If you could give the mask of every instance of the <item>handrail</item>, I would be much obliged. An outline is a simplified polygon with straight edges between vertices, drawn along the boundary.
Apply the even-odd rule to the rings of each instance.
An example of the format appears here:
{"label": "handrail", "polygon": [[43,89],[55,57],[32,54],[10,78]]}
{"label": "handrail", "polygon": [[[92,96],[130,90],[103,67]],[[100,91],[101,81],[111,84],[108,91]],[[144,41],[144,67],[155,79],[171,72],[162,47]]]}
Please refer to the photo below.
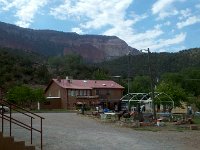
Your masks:
{"label": "handrail", "polygon": [[[17,122],[17,123],[13,121],[11,122],[19,126],[28,130],[30,130],[28,127],[24,126]],[[7,119],[5,116],[5,114],[3,119],[7,120],[7,121],[11,121],[9,119],[11,118],[7,116],[9,118]],[[1,115],[0,118],[2,118]],[[13,119],[13,118],[12,117],[12,119]]]}
{"label": "handrail", "polygon": [[35,118],[23,112],[16,109],[11,108],[14,110],[27,116],[31,118],[35,119]]}
{"label": "handrail", "polygon": [[[7,101],[3,100],[1,101],[4,102],[8,104],[9,105],[11,105],[18,108],[23,110],[31,114],[40,118],[44,119],[46,119],[32,112],[21,107],[17,105]],[[17,112],[17,109],[13,109],[16,110]]]}
{"label": "handrail", "polygon": [[[27,130],[31,130],[31,126],[27,125],[26,124],[15,119],[11,117],[12,121],[13,120],[12,124],[13,123],[17,125],[27,129]],[[9,121],[10,117],[6,115],[4,115],[4,119],[8,121]],[[41,132],[35,128],[32,127],[32,129],[38,132]],[[0,118],[2,118],[1,115]],[[8,119],[7,120],[7,118],[8,118]],[[15,121],[15,122],[14,123],[14,121]]]}
{"label": "handrail", "polygon": [[[32,143],[32,132],[33,130],[39,132],[41,137],[41,150],[43,149],[43,140],[42,133],[43,135],[42,124],[42,120],[46,118],[44,118],[23,108],[10,102],[4,100],[0,100],[0,104],[2,105],[2,108],[5,106],[9,107],[10,111],[10,116],[4,115],[4,112],[2,111],[0,118],[2,118],[2,134],[4,130],[4,118],[5,120],[10,122],[10,137],[12,133],[12,123],[17,125],[30,131],[31,131],[31,145]],[[12,109],[30,118],[31,120],[31,126],[28,125],[15,119],[11,116]],[[40,118],[40,130],[35,128],[33,128],[33,122],[32,124],[33,119],[35,119],[33,116],[37,117]],[[14,106],[16,108],[11,108]],[[18,110],[19,108],[21,110]],[[30,114],[25,114],[28,113]],[[17,107],[18,109],[16,109]],[[30,115],[34,115],[32,116]],[[25,112],[27,113],[24,113]]]}

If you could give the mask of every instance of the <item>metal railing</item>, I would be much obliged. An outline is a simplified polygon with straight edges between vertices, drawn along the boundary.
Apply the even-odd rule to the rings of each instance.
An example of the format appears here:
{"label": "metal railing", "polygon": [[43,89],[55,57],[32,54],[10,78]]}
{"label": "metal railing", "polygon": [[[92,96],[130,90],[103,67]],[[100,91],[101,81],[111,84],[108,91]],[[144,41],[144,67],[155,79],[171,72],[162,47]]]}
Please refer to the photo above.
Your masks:
{"label": "metal railing", "polygon": [[[12,124],[14,124],[30,131],[31,133],[31,145],[33,142],[33,131],[39,132],[40,134],[41,150],[43,149],[43,139],[42,120],[46,118],[44,118],[23,108],[10,102],[4,100],[0,100],[1,110],[0,117],[2,121],[2,135],[4,132],[4,120],[8,121],[9,123],[9,132],[11,137],[12,135]],[[30,118],[30,125],[24,123],[12,117],[12,112],[13,110],[21,114],[22,114],[27,117]],[[38,118],[40,119],[40,129],[37,129],[33,127],[33,119],[35,119]],[[4,111],[3,111],[5,107],[9,107],[9,115],[4,114]]]}

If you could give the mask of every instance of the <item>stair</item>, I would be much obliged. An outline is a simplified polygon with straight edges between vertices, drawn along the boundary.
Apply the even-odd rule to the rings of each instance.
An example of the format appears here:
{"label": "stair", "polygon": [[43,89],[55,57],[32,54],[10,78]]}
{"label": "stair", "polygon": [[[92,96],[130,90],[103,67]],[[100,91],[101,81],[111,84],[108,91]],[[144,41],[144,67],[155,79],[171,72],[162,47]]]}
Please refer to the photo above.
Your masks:
{"label": "stair", "polygon": [[23,141],[14,141],[14,137],[4,137],[1,131],[0,133],[0,150],[35,150],[35,146],[25,146],[25,142]]}

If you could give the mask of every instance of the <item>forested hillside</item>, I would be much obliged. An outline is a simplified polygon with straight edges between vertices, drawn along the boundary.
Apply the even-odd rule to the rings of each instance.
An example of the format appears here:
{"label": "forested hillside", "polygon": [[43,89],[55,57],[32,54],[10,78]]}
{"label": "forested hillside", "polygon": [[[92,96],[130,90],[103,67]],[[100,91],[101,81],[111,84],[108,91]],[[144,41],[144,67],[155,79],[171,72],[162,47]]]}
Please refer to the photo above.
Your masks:
{"label": "forested hillside", "polygon": [[194,67],[200,67],[200,48],[195,48],[193,49],[185,50],[175,53],[165,53],[167,52],[159,53],[151,53],[150,56],[150,62],[149,64],[148,58],[148,54],[144,53],[140,55],[132,56],[125,56],[111,61],[107,61],[100,64],[97,64],[102,68],[108,70],[111,75],[116,76],[114,75],[119,75],[125,78],[128,76],[128,72],[130,72],[130,77],[133,77],[139,75],[149,75],[149,66],[150,64],[153,74],[153,75],[158,77],[167,72],[179,72],[184,69]]}
{"label": "forested hillside", "polygon": [[[118,59],[97,64],[93,63],[89,63],[80,56],[75,54],[70,54],[65,56],[47,57],[28,51],[23,51],[14,49],[0,48],[0,77],[0,88],[4,93],[10,88],[16,85],[22,85],[24,84],[32,86],[37,85],[42,85],[46,86],[51,79],[52,78],[56,78],[59,76],[63,78],[67,76],[71,76],[75,79],[110,79],[114,80],[118,82],[127,88],[127,84],[128,72],[131,81],[138,80],[134,83],[143,82],[143,85],[146,85],[146,92],[149,88],[149,68],[148,55],[144,53],[140,55],[122,57]],[[151,66],[154,82],[158,82],[155,80],[161,80],[162,76],[167,73],[177,73],[184,74],[184,70],[194,69],[198,72],[200,68],[200,51],[199,47],[194,49],[185,50],[177,53],[152,53],[150,56]],[[136,90],[141,89],[136,84],[131,87]],[[120,76],[120,78],[115,78],[112,76]]]}
{"label": "forested hillside", "polygon": [[105,79],[108,77],[104,77],[104,72],[100,69],[96,67],[92,64],[87,64],[85,60],[81,56],[73,54],[67,55],[65,56],[47,57],[41,55],[30,51],[23,51],[15,49],[0,48],[0,85],[0,95],[2,95],[1,93],[4,93],[14,86],[26,84],[26,85],[35,86],[41,85],[46,86],[52,78],[56,78],[59,76],[63,78],[70,76],[76,79]]}
{"label": "forested hillside", "polygon": [[0,87],[3,89],[11,87],[17,84],[28,84],[32,85],[37,84],[45,84],[49,81],[50,75],[48,71],[46,61],[44,57],[43,57],[38,54],[31,52],[25,52],[18,50],[9,49],[5,48],[1,48],[0,51],[0,77],[1,75],[0,82]]}

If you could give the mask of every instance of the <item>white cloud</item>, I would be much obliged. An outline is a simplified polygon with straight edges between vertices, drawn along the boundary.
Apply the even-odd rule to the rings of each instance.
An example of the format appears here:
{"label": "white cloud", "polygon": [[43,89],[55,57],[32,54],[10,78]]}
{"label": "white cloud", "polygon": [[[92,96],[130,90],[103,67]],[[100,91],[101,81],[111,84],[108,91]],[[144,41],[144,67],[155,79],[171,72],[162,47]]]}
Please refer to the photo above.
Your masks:
{"label": "white cloud", "polygon": [[117,0],[108,0],[110,1],[104,0],[78,0],[75,2],[71,0],[66,0],[63,4],[55,8],[51,9],[51,10],[50,14],[54,16],[56,18],[64,20],[71,19],[75,19],[80,18],[85,21],[81,23],[81,28],[88,29],[98,29],[104,26],[110,25],[113,26],[119,21],[120,22],[126,21],[130,23],[128,24],[133,24],[134,21],[125,19],[126,12],[125,11],[129,6],[132,2],[134,0],[125,0],[121,1]]}
{"label": "white cloud", "polygon": [[157,13],[159,17],[157,18],[161,19],[165,19],[164,18],[172,15],[176,15],[177,14],[177,10],[173,8],[174,9],[170,11],[166,11],[170,9],[171,9],[172,6],[171,5],[176,1],[174,0],[159,0],[157,1],[153,4],[152,9],[151,8],[153,14],[156,15]]}
{"label": "white cloud", "polygon": [[14,8],[16,11],[15,17],[19,18],[18,19],[18,22],[17,20],[16,25],[18,25],[22,27],[29,27],[30,25],[33,21],[35,14],[38,13],[39,9],[40,8],[47,4],[47,0],[14,0],[11,2],[8,0],[1,0],[0,2],[3,6],[3,11],[8,11]]}
{"label": "white cloud", "polygon": [[192,9],[186,8],[188,9],[182,10],[180,11],[181,17],[180,15],[179,20],[181,20],[187,18],[192,15],[191,10]]}
{"label": "white cloud", "polygon": [[168,21],[163,24],[167,26],[171,25],[171,23],[172,22]]}
{"label": "white cloud", "polygon": [[152,14],[157,15],[158,15],[158,18],[156,19],[165,19],[166,17],[178,15],[179,13],[177,9],[175,8],[173,4],[176,2],[183,2],[186,0],[157,0],[153,5],[151,11],[152,9]]}
{"label": "white cloud", "polygon": [[172,45],[180,44],[180,43],[184,42],[186,37],[186,33],[181,33],[177,35],[174,35],[176,36],[170,39],[161,39],[157,41],[151,46],[150,47],[151,49],[155,49],[155,50],[163,48],[170,47]]}
{"label": "white cloud", "polygon": [[192,16],[190,17],[185,20],[181,22],[179,22],[175,25],[177,25],[178,29],[182,29],[184,27],[195,24],[196,23],[200,22],[200,17],[194,16]]}
{"label": "white cloud", "polygon": [[78,33],[79,34],[84,34],[84,32],[79,28],[72,28],[72,30],[70,31]]}
{"label": "white cloud", "polygon": [[0,0],[0,5],[8,5],[8,1],[6,0]]}
{"label": "white cloud", "polygon": [[[159,38],[165,33],[160,28],[155,26],[154,29],[148,30],[142,33],[138,33],[134,32],[129,28],[128,30],[124,30],[120,28],[113,28],[106,32],[105,35],[116,35],[122,39],[123,39],[130,45],[138,49],[143,49],[150,48],[152,52],[153,51],[160,51],[168,49],[172,46],[180,44],[185,41],[186,35],[186,33],[181,33],[174,36],[170,38],[166,39]],[[124,34],[119,34],[119,33],[123,33]],[[123,31],[120,31],[121,30]]]}
{"label": "white cloud", "polygon": [[200,9],[200,3],[194,6],[197,7],[195,8]]}
{"label": "white cloud", "polygon": [[175,3],[175,0],[158,0],[157,2],[153,4],[152,8],[152,12],[153,14],[157,14],[161,12],[171,5],[174,1]]}
{"label": "white cloud", "polygon": [[167,21],[162,24],[158,24],[154,26],[156,27],[154,28],[159,29],[164,26],[170,26],[171,24],[171,22],[169,21]]}
{"label": "white cloud", "polygon": [[171,5],[175,0],[158,0],[157,2],[153,4],[152,8],[152,12],[153,14],[157,14],[161,12]]}
{"label": "white cloud", "polygon": [[[181,33],[171,37],[172,38],[162,39],[161,36],[165,33],[160,28],[155,26],[154,29],[148,30],[142,33],[131,33],[131,35],[127,36],[127,37],[128,38],[124,40],[130,45],[138,49],[143,49],[150,48],[152,52],[153,51],[162,51],[168,49],[172,46],[178,45],[184,42],[186,37],[186,33]],[[123,40],[126,37],[121,37]]]}

